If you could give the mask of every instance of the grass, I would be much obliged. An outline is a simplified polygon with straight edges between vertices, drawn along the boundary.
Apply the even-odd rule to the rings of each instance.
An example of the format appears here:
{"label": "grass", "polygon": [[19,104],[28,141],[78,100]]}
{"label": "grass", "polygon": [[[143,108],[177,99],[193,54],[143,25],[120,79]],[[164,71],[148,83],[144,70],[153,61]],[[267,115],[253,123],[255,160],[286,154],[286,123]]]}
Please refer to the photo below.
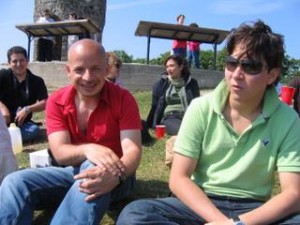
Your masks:
{"label": "grass", "polygon": [[[144,198],[166,197],[169,193],[168,184],[169,168],[164,164],[165,150],[165,142],[168,136],[163,139],[152,143],[143,147],[142,161],[137,171],[137,185],[133,195],[123,201],[113,205],[103,218],[100,224],[103,225],[111,225],[115,224],[116,219],[121,209],[132,200]],[[24,147],[24,152],[17,154],[17,157],[20,167],[24,168],[29,167],[29,155],[28,153],[33,151],[48,148],[45,132],[41,141],[25,146]],[[134,93],[133,93],[137,100],[140,110],[141,117],[146,118],[151,102],[151,92],[139,91]],[[34,225],[42,225],[47,224],[54,212],[50,210],[43,210],[41,211],[36,211],[34,217]],[[44,113],[38,113],[33,118],[37,121],[44,122]],[[279,191],[278,181],[274,188],[274,193]],[[152,136],[154,136],[152,132]]]}

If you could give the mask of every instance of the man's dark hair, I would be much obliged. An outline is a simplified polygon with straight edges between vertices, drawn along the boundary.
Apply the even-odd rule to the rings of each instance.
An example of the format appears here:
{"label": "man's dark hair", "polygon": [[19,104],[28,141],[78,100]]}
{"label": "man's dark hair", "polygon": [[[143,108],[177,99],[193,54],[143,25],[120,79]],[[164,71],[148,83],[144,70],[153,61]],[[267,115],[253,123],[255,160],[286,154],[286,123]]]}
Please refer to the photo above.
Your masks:
{"label": "man's dark hair", "polygon": [[284,43],[283,36],[272,32],[271,28],[262,21],[258,20],[257,22],[252,22],[252,24],[243,23],[237,28],[232,30],[227,39],[227,43],[226,48],[228,55],[231,55],[238,44],[242,43],[245,48],[244,53],[250,58],[264,59],[266,61],[269,71],[275,68],[281,68],[284,57]]}
{"label": "man's dark hair", "polygon": [[76,19],[77,19],[77,14],[75,12],[72,12],[68,14],[70,15]]}
{"label": "man's dark hair", "polygon": [[11,55],[14,54],[23,54],[28,61],[28,58],[26,49],[20,46],[15,46],[11,48],[10,48],[7,53],[7,58],[9,63],[11,59]]}
{"label": "man's dark hair", "polygon": [[182,17],[183,17],[184,20],[185,18],[186,17],[182,14],[181,14],[177,16],[176,20],[179,21],[179,18]]}
{"label": "man's dark hair", "polygon": [[199,27],[197,23],[192,23],[188,26],[195,27],[199,28],[197,27]]}

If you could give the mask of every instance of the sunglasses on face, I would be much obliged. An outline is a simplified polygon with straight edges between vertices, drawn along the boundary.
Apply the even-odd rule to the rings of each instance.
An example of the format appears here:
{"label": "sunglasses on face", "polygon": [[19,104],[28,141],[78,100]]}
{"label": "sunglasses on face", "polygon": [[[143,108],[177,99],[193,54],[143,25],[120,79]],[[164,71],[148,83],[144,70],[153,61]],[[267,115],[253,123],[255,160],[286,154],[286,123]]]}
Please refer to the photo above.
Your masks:
{"label": "sunglasses on face", "polygon": [[243,71],[247,74],[252,75],[256,75],[262,72],[263,68],[263,64],[260,61],[251,59],[240,60],[235,58],[231,56],[229,56],[225,59],[225,63],[226,69],[232,72],[239,66],[240,66]]}

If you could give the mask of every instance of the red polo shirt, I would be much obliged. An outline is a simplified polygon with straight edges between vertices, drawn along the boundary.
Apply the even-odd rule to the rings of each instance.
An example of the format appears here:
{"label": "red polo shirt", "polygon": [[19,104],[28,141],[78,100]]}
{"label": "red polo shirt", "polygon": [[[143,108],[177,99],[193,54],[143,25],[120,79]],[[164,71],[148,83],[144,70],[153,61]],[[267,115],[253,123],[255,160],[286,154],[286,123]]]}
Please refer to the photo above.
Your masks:
{"label": "red polo shirt", "polygon": [[74,100],[76,92],[75,88],[71,85],[63,88],[51,94],[47,102],[46,109],[46,113],[47,135],[57,131],[69,131],[71,137],[71,141],[73,144],[94,143],[100,144],[112,149],[120,158],[122,155],[122,151],[120,139],[120,130],[141,129],[141,120],[137,104],[133,96],[126,90],[114,84],[106,82],[101,91],[98,105],[88,120],[88,125],[86,134],[81,133],[78,125],[76,109]]}

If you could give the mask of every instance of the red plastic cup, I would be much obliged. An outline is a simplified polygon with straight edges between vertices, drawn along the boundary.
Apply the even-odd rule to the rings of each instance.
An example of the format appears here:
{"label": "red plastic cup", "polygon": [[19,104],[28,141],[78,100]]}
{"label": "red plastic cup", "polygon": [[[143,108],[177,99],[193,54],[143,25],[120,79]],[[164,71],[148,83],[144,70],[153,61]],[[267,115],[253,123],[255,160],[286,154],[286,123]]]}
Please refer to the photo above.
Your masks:
{"label": "red plastic cup", "polygon": [[281,91],[281,101],[285,102],[286,104],[290,105],[292,104],[292,100],[295,93],[295,91],[296,89],[292,87],[286,86],[282,86]]}
{"label": "red plastic cup", "polygon": [[165,125],[156,125],[156,131],[155,129],[156,138],[159,139],[164,138],[165,134]]}

